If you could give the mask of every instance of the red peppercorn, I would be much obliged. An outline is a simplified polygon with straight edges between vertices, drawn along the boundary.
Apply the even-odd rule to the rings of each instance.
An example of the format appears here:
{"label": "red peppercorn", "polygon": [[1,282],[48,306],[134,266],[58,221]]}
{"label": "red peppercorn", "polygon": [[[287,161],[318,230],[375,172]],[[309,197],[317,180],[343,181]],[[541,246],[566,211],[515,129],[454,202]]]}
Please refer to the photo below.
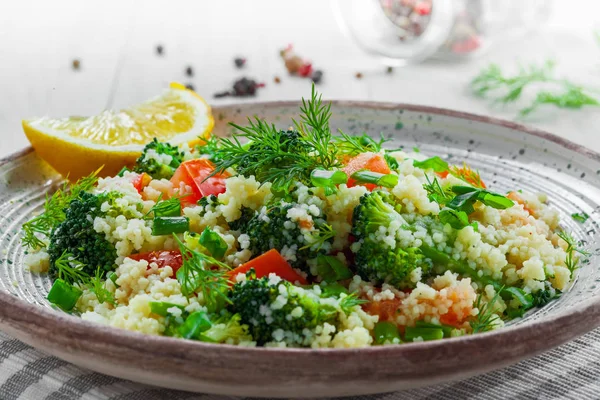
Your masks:
{"label": "red peppercorn", "polygon": [[313,68],[311,63],[304,63],[298,70],[298,75],[302,76],[303,77],[307,77],[311,75],[313,71]]}
{"label": "red peppercorn", "polygon": [[420,2],[414,7],[414,11],[420,15],[429,15],[431,12],[431,5],[425,2]]}

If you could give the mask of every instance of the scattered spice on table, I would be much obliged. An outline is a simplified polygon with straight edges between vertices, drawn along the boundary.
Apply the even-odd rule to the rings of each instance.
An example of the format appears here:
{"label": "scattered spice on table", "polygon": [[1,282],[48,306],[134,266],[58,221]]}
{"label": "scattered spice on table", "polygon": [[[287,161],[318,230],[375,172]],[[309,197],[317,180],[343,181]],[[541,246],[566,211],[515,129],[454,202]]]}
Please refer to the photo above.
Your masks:
{"label": "scattered spice on table", "polygon": [[185,71],[186,75],[190,77],[193,77],[194,74],[193,69],[191,66],[188,66]]}
{"label": "scattered spice on table", "polygon": [[401,41],[408,41],[419,38],[423,34],[430,22],[433,4],[431,0],[380,0],[380,5],[388,19],[398,27],[398,36]]}
{"label": "scattered spice on table", "polygon": [[81,63],[79,59],[74,59],[72,62],[72,68],[75,70],[79,70],[81,66]]}
{"label": "scattered spice on table", "polygon": [[162,45],[157,45],[156,48],[156,53],[160,56],[162,56],[164,53],[164,49]]}
{"label": "scattered spice on table", "polygon": [[234,59],[234,63],[237,68],[243,68],[245,65],[247,60],[246,59],[246,58],[237,57]]}
{"label": "scattered spice on table", "polygon": [[229,90],[224,91],[215,93],[214,96],[216,98],[229,97],[227,96],[238,97],[242,97],[255,96],[257,89],[264,87],[266,85],[263,83],[258,83],[253,79],[244,77],[239,79],[234,82],[233,87]]}
{"label": "scattered spice on table", "polygon": [[363,75],[361,72],[357,72],[355,75],[356,78],[358,79],[362,79]]}
{"label": "scattered spice on table", "polygon": [[323,75],[323,72],[320,70],[315,70],[312,75],[311,78],[312,81],[316,84],[320,83],[322,79]]}
{"label": "scattered spice on table", "polygon": [[274,82],[277,84],[278,84],[282,81],[281,80],[279,76],[275,76],[274,78]]}
{"label": "scattered spice on table", "polygon": [[293,47],[291,44],[280,51],[280,55],[284,61],[285,66],[290,75],[295,75],[306,78],[310,78],[313,82],[317,83],[321,81],[323,74],[322,70],[315,70],[311,62],[305,60],[293,51]]}
{"label": "scattered spice on table", "polygon": [[394,70],[393,67],[389,66],[388,66],[386,70],[386,71],[388,74],[392,74]]}
{"label": "scattered spice on table", "polygon": [[189,83],[184,85],[186,86],[185,87],[190,90],[195,91],[193,84]]}
{"label": "scattered spice on table", "polygon": [[593,96],[592,91],[564,78],[557,78],[554,74],[555,63],[549,60],[541,66],[535,65],[520,68],[518,73],[514,75],[505,75],[497,64],[492,64],[482,70],[470,83],[471,89],[476,96],[493,99],[495,103],[507,104],[517,102],[527,87],[534,83],[541,85],[535,97],[529,106],[520,109],[519,113],[521,117],[528,115],[542,105],[553,105],[559,108],[572,109],[579,109],[585,106],[600,106],[600,101]]}

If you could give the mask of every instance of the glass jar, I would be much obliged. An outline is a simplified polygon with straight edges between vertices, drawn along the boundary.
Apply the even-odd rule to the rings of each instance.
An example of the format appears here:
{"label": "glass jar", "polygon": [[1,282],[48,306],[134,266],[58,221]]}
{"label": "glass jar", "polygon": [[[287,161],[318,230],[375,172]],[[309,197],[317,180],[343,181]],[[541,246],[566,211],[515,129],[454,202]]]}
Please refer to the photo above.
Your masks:
{"label": "glass jar", "polygon": [[549,1],[538,0],[343,0],[335,0],[334,5],[336,19],[344,31],[366,52],[380,57],[387,66],[399,66],[424,60],[432,57],[446,59],[466,58],[478,54],[489,45],[490,39],[499,34],[511,34],[522,33],[547,18],[551,5]]}

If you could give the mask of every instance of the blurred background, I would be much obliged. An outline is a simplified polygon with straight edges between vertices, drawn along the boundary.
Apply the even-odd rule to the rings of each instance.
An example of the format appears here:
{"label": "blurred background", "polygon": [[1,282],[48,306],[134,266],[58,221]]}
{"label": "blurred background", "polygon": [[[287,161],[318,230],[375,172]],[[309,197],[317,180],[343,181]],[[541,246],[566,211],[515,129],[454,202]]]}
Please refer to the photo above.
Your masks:
{"label": "blurred background", "polygon": [[[20,126],[20,119],[36,116],[91,115],[107,108],[125,107],[158,94],[173,80],[191,86],[212,105],[252,101],[298,100],[309,94],[312,77],[325,98],[414,103],[512,119],[547,130],[600,151],[600,107],[591,106],[576,110],[543,107],[523,118],[517,114],[536,94],[525,92],[516,104],[500,105],[474,95],[469,82],[491,63],[496,63],[506,75],[518,73],[519,67],[554,60],[556,77],[565,77],[593,93],[600,94],[600,3],[596,0],[517,1],[453,0],[326,0],[280,1],[272,0],[182,1],[119,1],[109,0],[0,1],[0,158],[28,145]],[[235,81],[243,76],[263,85],[250,97],[225,96],[216,99],[213,95],[231,90]]]}

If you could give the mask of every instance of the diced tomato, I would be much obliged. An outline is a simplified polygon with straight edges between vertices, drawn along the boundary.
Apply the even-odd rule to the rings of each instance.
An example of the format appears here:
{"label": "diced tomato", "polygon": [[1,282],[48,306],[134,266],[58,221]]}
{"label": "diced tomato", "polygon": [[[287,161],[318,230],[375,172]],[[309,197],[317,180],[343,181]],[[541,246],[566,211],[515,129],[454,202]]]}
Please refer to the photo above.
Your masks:
{"label": "diced tomato", "polygon": [[447,178],[448,174],[449,176],[449,171],[444,171],[440,172],[436,172],[436,175],[443,179]]}
{"label": "diced tomato", "polygon": [[158,266],[158,268],[162,268],[166,266],[170,266],[175,274],[179,268],[180,268],[183,262],[181,253],[177,250],[165,250],[161,251],[154,251],[150,252],[131,255],[128,257],[137,261],[142,260],[146,260],[149,264],[155,262]]}
{"label": "diced tomato", "polygon": [[144,187],[148,185],[151,180],[151,176],[145,173],[143,173],[137,175],[132,182],[133,185],[140,194],[143,191]]}
{"label": "diced tomato", "polygon": [[395,298],[394,299],[369,302],[362,305],[363,310],[369,314],[379,316],[379,321],[395,321],[396,313],[401,303],[401,299]]}
{"label": "diced tomato", "polygon": [[185,161],[179,166],[170,180],[177,191],[181,183],[191,187],[193,192],[181,198],[182,205],[191,205],[196,204],[199,199],[206,196],[215,195],[225,192],[225,179],[231,176],[226,172],[220,173],[210,177],[209,176],[215,169],[214,165],[210,160],[203,158]]}
{"label": "diced tomato", "polygon": [[[370,152],[366,152],[357,155],[349,160],[346,165],[342,170],[350,177],[355,172],[363,170],[367,170],[383,174],[389,174],[391,171],[384,157],[380,154]],[[350,178],[349,177],[347,185],[348,187],[352,187],[356,185],[356,181]],[[375,184],[364,184],[367,189],[371,191],[377,187]]]}
{"label": "diced tomato", "polygon": [[308,283],[305,278],[298,274],[280,254],[277,250],[271,249],[265,253],[228,272],[232,282],[239,273],[246,273],[252,268],[255,270],[257,279],[267,276],[271,273],[274,273],[283,279],[293,283],[298,282],[303,285]]}

